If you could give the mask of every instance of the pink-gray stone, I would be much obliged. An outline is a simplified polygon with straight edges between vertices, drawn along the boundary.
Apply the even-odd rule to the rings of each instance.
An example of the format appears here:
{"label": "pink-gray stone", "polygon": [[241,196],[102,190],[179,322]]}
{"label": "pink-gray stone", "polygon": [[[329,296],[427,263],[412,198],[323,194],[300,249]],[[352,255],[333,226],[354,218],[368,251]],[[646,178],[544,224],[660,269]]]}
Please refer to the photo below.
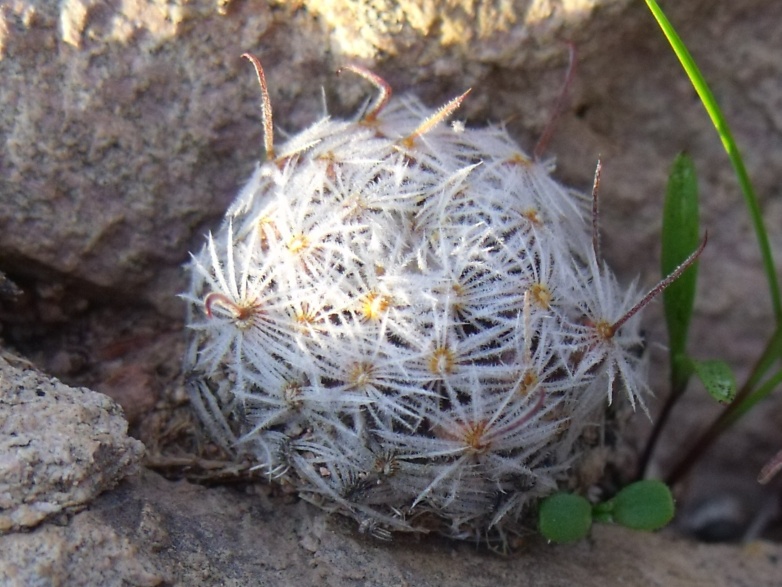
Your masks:
{"label": "pink-gray stone", "polygon": [[269,585],[280,587],[306,586],[417,587],[489,587],[519,585],[602,587],[608,585],[687,587],[704,584],[714,587],[776,587],[782,568],[782,546],[758,542],[743,547],[709,546],[689,542],[670,533],[646,534],[609,526],[595,526],[591,538],[573,545],[553,546],[531,537],[520,551],[503,558],[468,543],[406,537],[386,544],[356,532],[353,525],[302,502],[290,503],[261,486],[242,491],[230,488],[206,488],[183,482],[172,482],[148,472],[99,497],[88,510],[77,514],[67,526],[44,525],[29,533],[0,536],[0,583],[11,586],[47,585],[111,587],[129,585],[186,587]]}
{"label": "pink-gray stone", "polygon": [[100,493],[114,486],[120,479],[137,472],[144,448],[140,442],[127,436],[127,423],[119,406],[106,396],[83,388],[71,388],[32,369],[15,367],[0,357],[0,533],[33,528],[45,520],[85,507]]}

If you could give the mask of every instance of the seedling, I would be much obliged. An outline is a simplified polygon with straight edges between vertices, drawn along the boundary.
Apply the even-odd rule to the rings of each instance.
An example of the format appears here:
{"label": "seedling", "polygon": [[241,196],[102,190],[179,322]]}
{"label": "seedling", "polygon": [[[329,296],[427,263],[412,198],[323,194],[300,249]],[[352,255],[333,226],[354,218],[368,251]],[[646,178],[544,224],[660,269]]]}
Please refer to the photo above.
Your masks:
{"label": "seedling", "polygon": [[673,518],[675,509],[672,495],[668,487],[662,482],[653,480],[646,480],[633,483],[623,488],[611,499],[592,506],[588,500],[578,495],[565,493],[558,493],[543,500],[539,513],[539,528],[542,535],[549,540],[556,543],[565,543],[574,542],[587,536],[594,521],[604,523],[615,523],[635,530],[646,531],[654,531],[666,526]]}

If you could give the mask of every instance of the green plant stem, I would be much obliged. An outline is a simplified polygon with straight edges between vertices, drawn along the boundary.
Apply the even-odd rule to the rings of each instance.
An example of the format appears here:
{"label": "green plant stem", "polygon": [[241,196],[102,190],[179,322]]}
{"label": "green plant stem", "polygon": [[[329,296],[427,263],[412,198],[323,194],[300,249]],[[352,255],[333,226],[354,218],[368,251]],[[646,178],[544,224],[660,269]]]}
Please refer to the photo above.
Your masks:
{"label": "green plant stem", "polygon": [[763,353],[755,365],[750,375],[731,403],[712,423],[691,447],[687,453],[679,462],[666,479],[666,483],[672,486],[687,474],[692,467],[719,436],[733,424],[755,404],[769,395],[774,388],[782,382],[782,371],[777,372],[758,387],[763,378],[776,361],[782,351],[782,325],[775,330]]}
{"label": "green plant stem", "polygon": [[718,133],[736,174],[754,229],[762,257],[762,261],[769,285],[773,309],[777,325],[782,324],[782,299],[768,236],[763,221],[759,204],[738,148],[723,114],[717,103],[715,98],[691,55],[681,39],[655,0],[644,0],[654,16],[683,67]]}
{"label": "green plant stem", "polygon": [[724,427],[726,428],[732,425],[737,421],[758,403],[770,395],[770,394],[782,381],[782,369],[773,375],[741,402],[736,404],[736,408],[731,411],[724,419]]}
{"label": "green plant stem", "polygon": [[689,51],[655,0],[644,0],[655,18],[683,67],[718,133],[738,180],[757,239],[768,284],[776,324],[776,328],[763,354],[734,400],[697,441],[668,477],[668,483],[673,484],[689,471],[698,458],[709,448],[716,438],[749,409],[766,396],[782,381],[782,372],[776,373],[761,386],[757,387],[774,362],[782,356],[782,303],[779,285],[767,232],[764,225],[759,204],[738,148],[726,120],[713,95]]}
{"label": "green plant stem", "polygon": [[[670,392],[660,412],[655,419],[653,429],[639,461],[637,479],[643,479],[662,432],[675,405],[686,390],[692,371],[692,362],[686,355],[688,332],[693,310],[697,283],[697,266],[694,264],[663,292],[663,302],[669,337],[669,350]],[[680,153],[673,162],[665,192],[665,201],[663,213],[661,259],[661,273],[667,276],[676,269],[699,244],[699,203],[697,173],[692,159],[686,153]]]}

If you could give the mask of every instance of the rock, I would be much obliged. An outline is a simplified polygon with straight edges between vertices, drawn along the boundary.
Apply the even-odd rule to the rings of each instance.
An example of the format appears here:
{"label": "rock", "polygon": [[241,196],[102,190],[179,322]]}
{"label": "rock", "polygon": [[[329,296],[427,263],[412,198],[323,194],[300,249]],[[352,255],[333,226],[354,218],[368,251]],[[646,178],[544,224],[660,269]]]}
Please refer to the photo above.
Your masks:
{"label": "rock", "polygon": [[0,528],[0,533],[32,528],[47,519],[82,508],[99,494],[112,487],[121,479],[136,472],[144,450],[143,444],[126,435],[127,425],[119,406],[106,396],[83,388],[73,389],[32,369],[17,368],[0,358]]}
{"label": "rock", "polygon": [[[638,273],[648,286],[657,280],[661,199],[667,172],[676,151],[690,150],[701,173],[705,225],[711,236],[700,273],[702,296],[692,330],[704,356],[723,356],[746,371],[758,353],[769,330],[769,304],[757,250],[720,141],[645,6],[626,0],[560,0],[528,4],[520,1],[471,13],[469,3],[437,2],[368,3],[355,1],[301,2],[299,11],[285,3],[196,1],[167,7],[151,0],[107,6],[94,0],[17,0],[0,10],[0,99],[9,106],[0,113],[0,134],[6,143],[0,154],[0,254],[4,271],[38,280],[62,280],[99,303],[151,302],[157,310],[179,318],[184,310],[174,295],[186,289],[181,265],[202,243],[263,154],[258,91],[250,66],[238,56],[246,50],[259,54],[266,68],[278,131],[297,130],[316,119],[322,109],[320,87],[325,88],[330,112],[351,115],[372,90],[363,80],[333,74],[339,65],[360,59],[387,79],[398,94],[412,89],[433,106],[473,86],[460,114],[475,124],[504,121],[530,151],[551,116],[564,76],[568,51],[558,39],[572,39],[578,54],[578,70],[548,153],[557,154],[560,180],[587,191],[598,155],[605,161],[602,184],[604,251],[612,266],[629,280]],[[670,15],[713,85],[738,138],[760,197],[773,194],[777,184],[773,162],[782,159],[777,105],[782,99],[781,64],[774,59],[781,5],[760,0],[701,2],[670,5]],[[764,211],[768,226],[782,225],[782,205],[769,199]],[[660,314],[648,316],[651,341],[664,339]]]}
{"label": "rock", "polygon": [[170,482],[148,471],[139,478],[133,478],[97,498],[89,509],[76,515],[66,527],[45,524],[31,533],[0,536],[0,580],[5,585],[115,586],[131,585],[211,586],[274,585],[280,587],[307,585],[381,587],[397,586],[442,587],[521,585],[600,587],[620,583],[638,587],[710,585],[717,587],[771,587],[777,585],[782,567],[782,546],[760,542],[741,547],[699,545],[676,537],[672,533],[646,534],[609,526],[595,526],[591,538],[570,546],[551,546],[533,538],[519,552],[503,558],[464,542],[451,542],[431,537],[418,539],[401,537],[393,542],[379,542],[355,531],[354,525],[302,502],[284,503],[283,498],[269,495],[267,486],[248,487],[245,492],[232,488],[207,488],[183,482]]}
{"label": "rock", "polygon": [[[0,11],[0,72],[2,76],[0,130],[6,148],[0,151],[0,254],[4,271],[40,280],[62,279],[97,303],[149,302],[167,315],[181,317],[183,310],[175,294],[186,289],[181,265],[202,243],[263,154],[258,91],[250,66],[238,56],[246,50],[259,54],[266,68],[278,131],[297,130],[316,119],[322,109],[320,87],[325,88],[330,112],[351,115],[372,90],[363,80],[333,74],[339,65],[360,59],[388,79],[397,93],[413,90],[432,106],[474,87],[459,113],[473,123],[504,121],[530,151],[551,116],[563,83],[567,49],[558,39],[572,39],[578,53],[578,70],[548,153],[557,154],[560,180],[587,191],[598,155],[605,161],[602,184],[604,251],[612,266],[629,280],[638,273],[647,286],[657,281],[661,201],[667,172],[676,151],[690,150],[701,172],[705,225],[711,236],[700,273],[702,297],[692,331],[704,356],[723,356],[746,371],[769,333],[769,304],[757,250],[720,141],[645,6],[626,0],[560,0],[536,3],[514,2],[472,13],[467,2],[301,2],[299,11],[285,3],[196,1],[166,7],[150,0],[108,6],[94,0],[15,0]],[[733,125],[760,197],[774,193],[777,183],[772,162],[782,159],[777,106],[782,99],[781,64],[774,58],[782,5],[755,0],[708,2],[703,1],[669,6],[670,16],[700,62]],[[769,199],[764,211],[768,226],[782,225],[782,205]],[[648,317],[651,341],[665,339],[659,313]]]}
{"label": "rock", "polygon": [[18,587],[59,585],[65,587],[108,587],[130,585],[141,587],[152,587],[172,584],[166,579],[169,575],[157,568],[153,561],[139,553],[138,545],[119,535],[108,525],[88,512],[82,512],[74,517],[68,525],[45,524],[28,533],[19,533],[0,536],[0,582],[10,587]]}
{"label": "rock", "polygon": [[[298,11],[285,3],[196,1],[170,6],[149,0],[107,6],[94,0],[17,0],[4,6],[0,31],[0,99],[10,106],[0,113],[1,165],[0,248],[5,270],[41,278],[54,274],[82,287],[92,300],[148,301],[173,317],[183,312],[174,294],[186,289],[180,266],[218,220],[263,153],[257,89],[250,66],[238,57],[245,51],[257,52],[266,67],[278,131],[297,130],[316,119],[322,109],[320,88],[325,87],[330,111],[351,115],[372,90],[363,80],[333,74],[337,66],[359,59],[386,77],[398,94],[412,89],[433,106],[473,86],[460,114],[475,123],[504,121],[530,151],[551,116],[561,87],[568,56],[562,38],[575,42],[579,64],[570,99],[548,152],[558,156],[561,179],[583,190],[589,189],[596,159],[601,153],[605,164],[603,187],[605,255],[630,278],[639,272],[650,285],[657,277],[656,255],[662,188],[673,155],[685,147],[696,155],[709,196],[707,218],[717,224],[705,259],[726,259],[741,288],[722,283],[722,272],[702,270],[705,290],[712,292],[702,311],[714,316],[741,302],[752,309],[751,320],[727,321],[718,332],[734,329],[733,357],[744,358],[760,346],[749,338],[765,326],[765,288],[744,288],[749,279],[762,282],[753,245],[737,250],[732,244],[746,227],[729,170],[720,143],[649,14],[641,4],[624,0],[561,0],[533,3],[519,1],[472,12],[467,2],[302,2]],[[736,122],[760,194],[773,193],[775,182],[767,167],[779,150],[774,137],[775,104],[781,94],[772,59],[773,31],[764,29],[779,16],[777,3],[723,1],[670,6],[671,14],[723,99],[729,118]],[[689,26],[703,6],[710,8],[709,26]],[[782,207],[771,205],[769,223],[780,217]],[[731,33],[731,43],[722,43],[720,26]]]}

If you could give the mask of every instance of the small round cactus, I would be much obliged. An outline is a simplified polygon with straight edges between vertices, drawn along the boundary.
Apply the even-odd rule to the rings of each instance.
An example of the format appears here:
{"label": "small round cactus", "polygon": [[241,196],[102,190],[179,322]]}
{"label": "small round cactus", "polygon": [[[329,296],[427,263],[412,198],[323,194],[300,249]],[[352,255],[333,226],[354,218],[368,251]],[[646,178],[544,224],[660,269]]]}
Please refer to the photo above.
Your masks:
{"label": "small round cactus", "polygon": [[192,261],[186,366],[190,396],[211,438],[236,454],[251,458],[269,477],[290,485],[305,499],[355,518],[362,529],[383,537],[394,531],[433,531],[457,538],[479,539],[524,530],[537,500],[573,484],[574,475],[584,454],[599,444],[607,406],[617,392],[641,407],[647,390],[636,311],[641,307],[634,289],[623,290],[600,258],[588,200],[551,180],[552,165],[528,157],[501,127],[475,129],[446,123],[464,95],[433,112],[411,96],[393,100],[384,82],[363,68],[348,68],[376,84],[380,95],[355,121],[324,118],[275,149],[268,94],[261,64],[252,57],[262,88],[267,156],[228,210],[224,224]]}

